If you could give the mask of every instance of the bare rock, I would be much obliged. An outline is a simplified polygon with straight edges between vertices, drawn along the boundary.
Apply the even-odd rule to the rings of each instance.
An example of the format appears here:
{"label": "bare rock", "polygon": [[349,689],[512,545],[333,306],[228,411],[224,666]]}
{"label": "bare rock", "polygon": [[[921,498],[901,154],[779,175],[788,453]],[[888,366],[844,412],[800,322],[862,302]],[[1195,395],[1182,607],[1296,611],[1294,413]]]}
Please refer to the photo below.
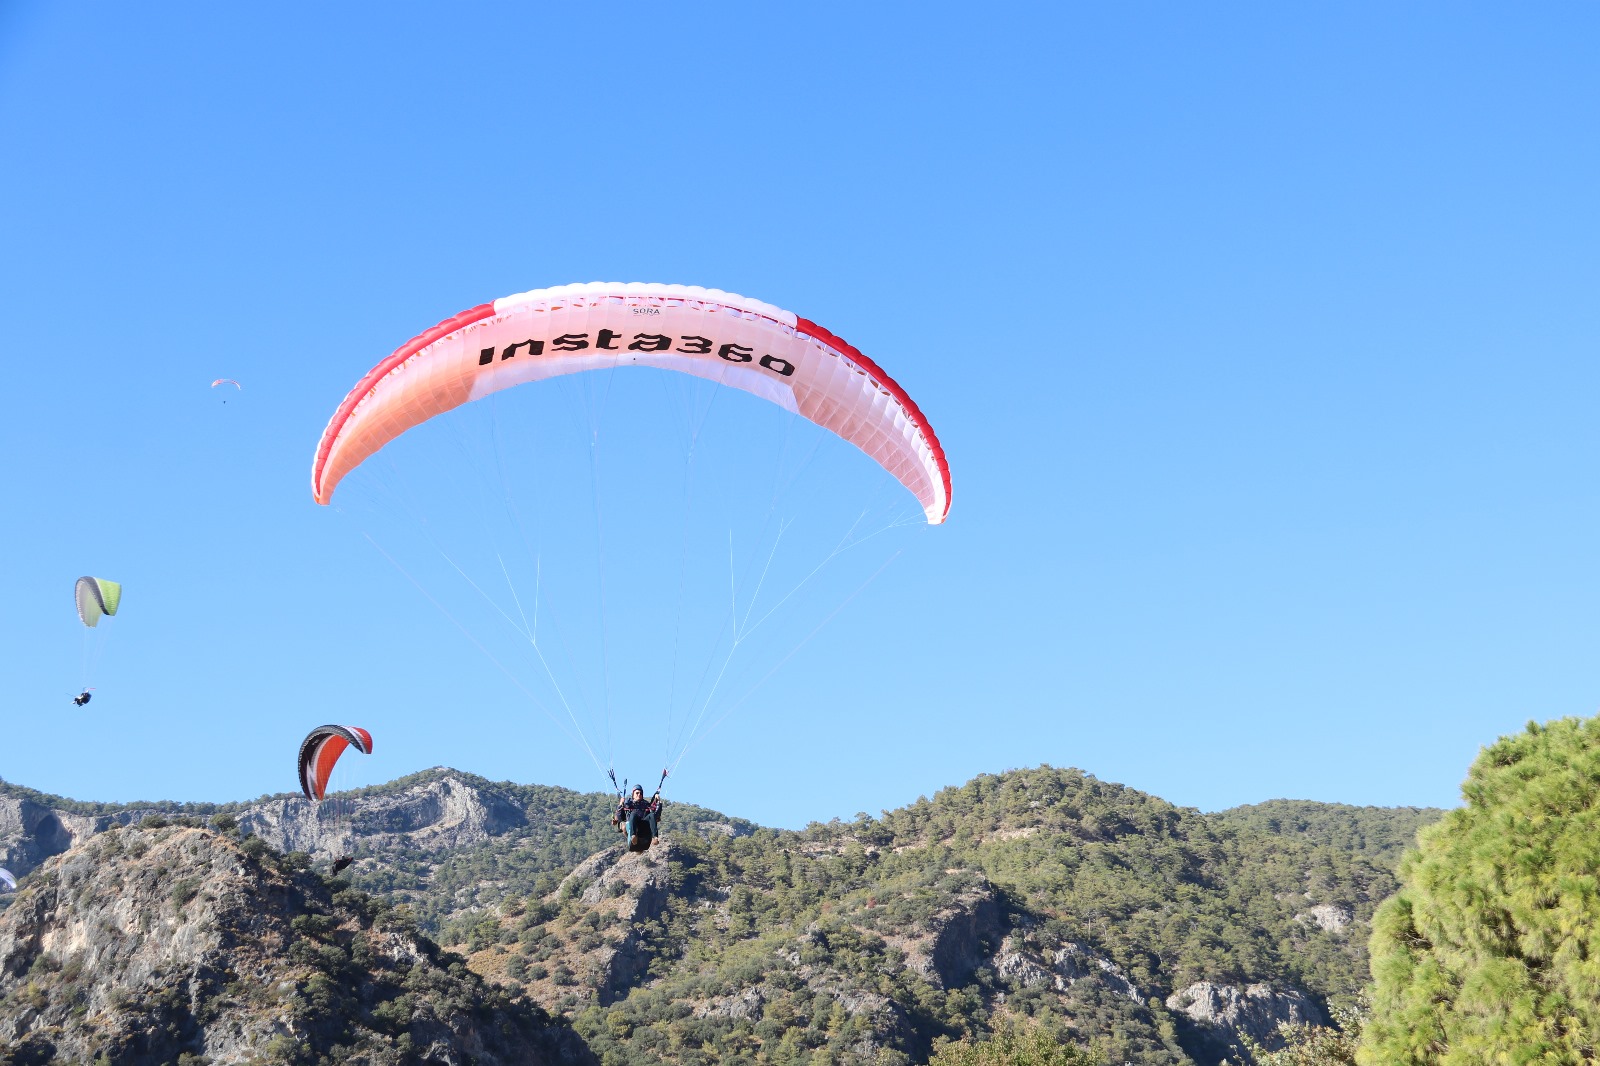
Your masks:
{"label": "bare rock", "polygon": [[1057,977],[1056,988],[1063,990],[1080,981],[1091,981],[1103,986],[1114,995],[1142,1004],[1145,998],[1120,967],[1111,960],[1078,943],[1068,942],[1053,953],[1053,969]]}
{"label": "bare rock", "polygon": [[377,848],[404,843],[411,847],[460,847],[479,843],[527,824],[523,808],[497,792],[449,774],[426,780],[403,790],[320,804],[300,797],[272,799],[253,805],[237,817],[242,831],[255,834],[281,851],[303,851],[323,859],[354,852],[358,839],[363,846]]}
{"label": "bare rock", "polygon": [[113,815],[82,815],[54,809],[25,796],[0,794],[0,864],[20,875],[31,871],[46,859],[64,852],[83,839],[112,827],[128,824],[143,817],[144,811],[132,809]]}
{"label": "bare rock", "polygon": [[1037,955],[1024,949],[1015,938],[1008,938],[1001,950],[995,955],[991,965],[997,977],[1015,989],[1038,987],[1054,987],[1058,979],[1049,966]]}
{"label": "bare rock", "polygon": [[747,824],[737,824],[728,821],[712,820],[702,820],[694,823],[694,831],[704,839],[723,838],[736,838],[750,835],[751,830]]}
{"label": "bare rock", "polygon": [[759,1020],[766,998],[765,990],[760,987],[753,987],[736,994],[718,998],[698,1006],[693,1011],[694,1017],[725,1017],[737,1020],[744,1019]]}
{"label": "bare rock", "polygon": [[570,1034],[530,1004],[513,1002],[457,968],[399,917],[353,893],[334,896],[318,876],[207,830],[167,826],[106,831],[42,864],[0,918],[0,1045],[20,1061],[90,1062],[102,1057],[129,1066],[172,1063],[185,1053],[223,1064],[280,1060],[287,1049],[314,1058],[338,1048],[372,1066],[418,1060],[442,1063],[540,1063],[558,1060],[577,1047]]}
{"label": "bare rock", "polygon": [[1282,1025],[1324,1025],[1328,1022],[1322,1011],[1304,992],[1290,988],[1281,991],[1261,982],[1244,987],[1198,982],[1170,995],[1166,1001],[1168,1009],[1183,1015],[1215,1043],[1237,1049],[1241,1035],[1247,1035],[1268,1050],[1278,1050],[1284,1045],[1278,1031]]}
{"label": "bare rock", "polygon": [[576,867],[555,891],[557,897],[578,892],[580,901],[606,917],[605,926],[612,932],[599,946],[580,950],[585,957],[577,960],[575,952],[567,957],[577,963],[588,975],[587,984],[602,1006],[623,998],[647,971],[652,957],[641,926],[663,914],[671,897],[671,867],[681,856],[680,850],[667,838],[658,838],[649,851],[636,855],[620,845],[595,854]]}
{"label": "bare rock", "polygon": [[970,886],[953,893],[949,900],[929,921],[925,932],[905,938],[895,938],[906,953],[908,965],[938,989],[960,988],[978,967],[988,960],[991,947],[1002,931],[1002,909],[998,893],[987,879],[974,873]]}
{"label": "bare rock", "polygon": [[1293,916],[1296,920],[1308,925],[1315,925],[1331,935],[1340,936],[1355,918],[1350,908],[1340,904],[1326,903],[1313,906],[1307,911]]}
{"label": "bare rock", "polygon": [[[260,836],[277,851],[304,851],[324,860],[359,850],[457,848],[477,844],[527,825],[527,816],[522,807],[497,791],[450,771],[439,771],[407,788],[346,797],[321,804],[297,796],[268,798],[246,807],[235,816],[243,832]],[[171,807],[128,805],[108,814],[84,815],[53,808],[20,791],[0,791],[0,864],[21,875],[97,833],[141,822],[148,814],[171,814]]]}

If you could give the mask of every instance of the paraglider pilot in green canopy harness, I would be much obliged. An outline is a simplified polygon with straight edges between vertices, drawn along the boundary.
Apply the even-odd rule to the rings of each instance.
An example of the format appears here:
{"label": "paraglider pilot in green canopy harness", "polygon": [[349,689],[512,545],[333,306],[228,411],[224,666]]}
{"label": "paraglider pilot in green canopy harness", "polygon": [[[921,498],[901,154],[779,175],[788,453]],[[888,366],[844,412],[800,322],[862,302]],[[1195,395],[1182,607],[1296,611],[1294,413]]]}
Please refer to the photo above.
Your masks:
{"label": "paraglider pilot in green canopy harness", "polygon": [[[659,834],[659,818],[663,806],[659,783],[654,795],[646,799],[642,785],[635,785],[630,794],[625,796],[619,791],[619,804],[611,820],[612,825],[627,835],[629,852],[641,853],[649,849]],[[661,778],[663,782],[668,774],[664,770]]]}

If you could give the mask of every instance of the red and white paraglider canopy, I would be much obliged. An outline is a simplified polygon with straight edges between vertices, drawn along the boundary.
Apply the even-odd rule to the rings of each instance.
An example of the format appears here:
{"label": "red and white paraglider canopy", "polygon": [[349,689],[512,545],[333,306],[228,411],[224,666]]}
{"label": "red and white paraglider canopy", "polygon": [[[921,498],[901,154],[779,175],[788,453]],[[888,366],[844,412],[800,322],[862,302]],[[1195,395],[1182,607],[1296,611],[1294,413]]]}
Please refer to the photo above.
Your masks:
{"label": "red and white paraglider canopy", "polygon": [[928,421],[906,392],[870,359],[820,326],[769,304],[713,289],[663,284],[588,283],[535,290],[468,309],[412,339],[373,368],[344,399],[324,431],[313,462],[312,489],[318,503],[327,504],[341,479],[391,440],[436,415],[513,385],[598,369],[634,365],[679,371],[748,392],[796,413],[859,447],[917,496],[931,525],[945,521],[951,502],[950,476],[944,453]]}

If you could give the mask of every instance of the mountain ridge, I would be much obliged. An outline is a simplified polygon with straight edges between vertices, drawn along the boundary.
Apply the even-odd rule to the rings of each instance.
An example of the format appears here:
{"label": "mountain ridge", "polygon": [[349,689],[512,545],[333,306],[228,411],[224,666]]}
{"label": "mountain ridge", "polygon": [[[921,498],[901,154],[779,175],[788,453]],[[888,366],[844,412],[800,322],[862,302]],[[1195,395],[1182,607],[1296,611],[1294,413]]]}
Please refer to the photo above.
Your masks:
{"label": "mountain ridge", "polygon": [[[894,1064],[925,1060],[940,1041],[980,1035],[1011,1019],[1031,1018],[1116,1060],[1158,1064],[1217,1063],[1249,1037],[1269,1044],[1281,1022],[1320,1022],[1365,979],[1365,939],[1372,910],[1395,886],[1393,867],[1406,836],[1440,812],[1277,801],[1207,814],[1075,770],[1041,767],[977,777],[881,815],[778,831],[695,806],[667,805],[661,846],[644,856],[627,856],[607,822],[613,796],[502,782],[439,767],[341,797],[342,808],[319,808],[296,796],[190,807],[309,863],[353,853],[350,880],[393,905],[402,905],[481,976],[571,1022],[594,1053],[608,1063],[685,1063],[745,1056]],[[32,790],[0,785],[0,856],[29,855],[93,837],[155,805],[85,805],[93,814],[52,808],[56,824],[78,837],[22,832],[16,809],[31,803],[36,827],[51,828]]]}
{"label": "mountain ridge", "polygon": [[536,1006],[493,989],[416,932],[407,914],[307,870],[300,861],[272,852],[261,840],[151,816],[137,826],[115,826],[44,862],[0,917],[0,1062],[7,1066],[88,1061],[143,1066],[175,1063],[359,1061],[374,1066],[422,1061],[444,1064],[540,1064],[584,1059],[581,1042]]}

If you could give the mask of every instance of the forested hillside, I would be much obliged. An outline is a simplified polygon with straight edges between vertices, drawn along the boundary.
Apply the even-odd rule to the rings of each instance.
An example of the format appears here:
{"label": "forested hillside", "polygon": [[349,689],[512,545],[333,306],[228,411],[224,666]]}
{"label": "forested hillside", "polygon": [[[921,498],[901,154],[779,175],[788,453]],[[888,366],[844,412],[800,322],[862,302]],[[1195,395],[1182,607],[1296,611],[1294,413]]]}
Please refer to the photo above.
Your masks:
{"label": "forested hillside", "polygon": [[1443,817],[1444,812],[1435,808],[1403,807],[1387,808],[1280,799],[1228,809],[1212,815],[1213,819],[1238,828],[1291,837],[1368,857],[1393,869],[1397,867],[1402,854],[1415,843],[1418,831]]}
{"label": "forested hillside", "polygon": [[1043,767],[980,777],[897,810],[790,831],[766,829],[698,807],[668,805],[661,843],[645,856],[626,856],[606,820],[610,797],[502,783],[439,768],[353,794],[338,808],[283,796],[227,805],[80,804],[0,785],[0,860],[19,873],[111,826],[176,814],[210,817],[320,867],[337,854],[353,855],[350,880],[406,910],[484,976],[571,1020],[606,1066],[630,1063],[907,1063],[924,1061],[941,1041],[986,1033],[1009,1019],[1028,1018],[1114,1062],[1215,1063],[1246,1036],[1271,1044],[1279,1022],[1321,1021],[1365,982],[1368,926],[1375,905],[1395,889],[1393,862],[1412,829],[1439,813],[1277,802],[1208,815],[1072,770]]}

